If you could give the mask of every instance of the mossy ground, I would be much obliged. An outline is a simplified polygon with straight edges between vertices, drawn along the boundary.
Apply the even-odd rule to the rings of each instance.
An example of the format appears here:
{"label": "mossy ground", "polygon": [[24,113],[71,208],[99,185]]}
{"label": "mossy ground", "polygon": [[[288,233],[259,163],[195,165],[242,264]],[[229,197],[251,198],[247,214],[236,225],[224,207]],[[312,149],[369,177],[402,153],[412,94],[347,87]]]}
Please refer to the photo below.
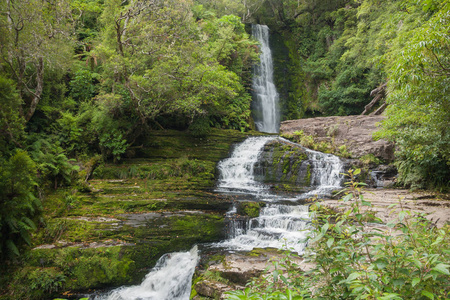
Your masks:
{"label": "mossy ground", "polygon": [[242,133],[237,131],[212,129],[208,136],[196,138],[185,132],[173,131],[157,131],[118,164],[107,163],[96,169],[88,186],[81,189],[71,187],[48,192],[43,202],[43,218],[32,242],[32,247],[47,245],[30,251],[18,262],[7,267],[8,273],[1,280],[0,299],[47,299],[59,295],[67,297],[74,293],[91,289],[138,283],[163,253],[190,249],[195,243],[212,242],[223,238],[224,214],[229,208],[231,200],[212,192],[217,178],[216,163],[229,154],[231,145],[257,133]]}

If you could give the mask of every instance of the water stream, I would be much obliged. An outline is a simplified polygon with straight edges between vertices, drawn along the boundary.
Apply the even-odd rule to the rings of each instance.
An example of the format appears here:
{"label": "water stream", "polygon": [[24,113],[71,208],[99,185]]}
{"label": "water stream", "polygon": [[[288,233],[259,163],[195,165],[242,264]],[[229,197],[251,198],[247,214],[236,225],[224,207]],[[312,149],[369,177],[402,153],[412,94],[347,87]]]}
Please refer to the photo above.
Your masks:
{"label": "water stream", "polygon": [[[310,220],[307,205],[302,204],[304,199],[318,195],[324,195],[339,187],[341,183],[342,162],[335,156],[305,149],[311,169],[311,191],[298,195],[285,195],[273,193],[268,185],[258,182],[255,178],[255,166],[267,142],[278,140],[284,143],[292,143],[275,135],[268,137],[251,137],[235,147],[230,157],[222,161],[217,165],[221,176],[215,192],[236,195],[236,205],[240,202],[249,200],[263,204],[259,216],[255,218],[243,218],[237,215],[237,210],[235,205],[226,215],[229,226],[229,234],[227,240],[208,246],[224,248],[230,251],[241,250],[251,250],[255,248],[281,248],[286,247],[301,254],[306,246],[300,241],[306,236]],[[93,297],[97,300],[189,300],[192,276],[199,259],[197,245],[188,252],[181,252],[165,254],[140,285],[136,286],[118,288],[105,295]],[[254,117],[258,131],[272,133],[278,133],[280,120],[278,105],[278,95],[273,80],[273,69],[272,60],[269,44],[269,28],[264,25],[253,25],[252,29],[253,35],[261,44],[260,65],[255,68],[255,78],[253,82],[253,88],[255,92]]]}
{"label": "water stream", "polygon": [[273,78],[273,69],[272,54],[269,45],[269,26],[256,24],[252,26],[252,35],[260,44],[260,63],[254,67],[254,75],[252,87],[254,91],[253,112],[256,127],[258,131],[270,133],[278,133],[279,131],[280,120],[279,103],[279,96],[276,89]]}
{"label": "water stream", "polygon": [[[254,180],[254,166],[264,149],[264,145],[270,141],[278,140],[283,143],[290,142],[282,138],[276,137],[251,137],[236,147],[230,157],[220,162],[218,166],[221,175],[217,188],[218,192],[240,195],[237,201],[259,201],[265,206],[261,209],[259,217],[248,219],[237,217],[235,208],[228,213],[229,223],[229,238],[215,246],[236,250],[251,250],[255,248],[286,248],[291,249],[300,254],[304,252],[305,244],[298,242],[305,239],[310,220],[307,205],[301,205],[303,199],[318,196],[323,196],[340,187],[342,179],[341,173],[343,166],[340,160],[336,156],[315,151],[304,149],[308,156],[308,162],[311,166],[311,181],[312,191],[294,196],[271,192],[270,187]],[[297,147],[302,147],[293,143]]]}
{"label": "water stream", "polygon": [[179,252],[166,254],[161,257],[154,268],[148,273],[143,281],[140,285],[135,286],[118,288],[105,295],[94,297],[95,300],[184,300],[189,299],[192,282],[192,276],[199,259],[197,246],[195,246],[188,252]]}

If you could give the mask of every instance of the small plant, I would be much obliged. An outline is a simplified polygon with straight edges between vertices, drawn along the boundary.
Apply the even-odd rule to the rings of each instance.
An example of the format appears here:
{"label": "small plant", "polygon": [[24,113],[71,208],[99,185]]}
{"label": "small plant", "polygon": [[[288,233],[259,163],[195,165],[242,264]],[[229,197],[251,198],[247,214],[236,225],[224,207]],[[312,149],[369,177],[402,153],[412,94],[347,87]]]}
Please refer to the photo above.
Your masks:
{"label": "small plant", "polygon": [[382,161],[374,155],[372,154],[365,154],[367,155],[364,155],[359,159],[364,165],[369,166],[374,165],[378,165],[382,163]]}

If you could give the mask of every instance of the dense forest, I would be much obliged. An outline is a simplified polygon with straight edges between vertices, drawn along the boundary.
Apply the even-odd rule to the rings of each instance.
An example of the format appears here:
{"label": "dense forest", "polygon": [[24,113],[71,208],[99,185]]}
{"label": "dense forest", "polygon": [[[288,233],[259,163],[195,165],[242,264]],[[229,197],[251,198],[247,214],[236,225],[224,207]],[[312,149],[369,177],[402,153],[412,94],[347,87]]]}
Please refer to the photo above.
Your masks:
{"label": "dense forest", "polygon": [[83,188],[96,166],[105,160],[118,163],[155,132],[166,129],[187,130],[192,136],[202,137],[214,128],[248,131],[254,128],[251,113],[252,65],[258,62],[258,43],[250,37],[249,25],[253,23],[267,24],[282,43],[287,55],[282,69],[284,83],[278,80],[285,95],[282,105],[283,119],[382,112],[387,116],[376,136],[395,142],[399,185],[448,191],[450,177],[450,0],[438,0],[203,0],[7,0],[0,3],[0,248],[0,259],[12,260],[23,252],[21,248],[31,243],[30,235],[39,221],[42,205],[39,198],[48,191],[71,185]]}

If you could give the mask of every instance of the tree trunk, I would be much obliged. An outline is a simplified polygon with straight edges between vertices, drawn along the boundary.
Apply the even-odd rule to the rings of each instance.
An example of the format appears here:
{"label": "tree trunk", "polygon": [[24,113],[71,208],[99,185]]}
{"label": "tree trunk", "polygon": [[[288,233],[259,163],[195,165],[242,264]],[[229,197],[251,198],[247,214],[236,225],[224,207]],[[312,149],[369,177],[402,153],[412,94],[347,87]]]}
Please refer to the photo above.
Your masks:
{"label": "tree trunk", "polygon": [[25,117],[26,122],[28,122],[34,114],[38,104],[40,100],[43,89],[44,75],[44,64],[43,59],[41,56],[38,60],[37,72],[36,79],[36,88],[34,94],[32,91],[32,99],[30,105],[30,107]]}

